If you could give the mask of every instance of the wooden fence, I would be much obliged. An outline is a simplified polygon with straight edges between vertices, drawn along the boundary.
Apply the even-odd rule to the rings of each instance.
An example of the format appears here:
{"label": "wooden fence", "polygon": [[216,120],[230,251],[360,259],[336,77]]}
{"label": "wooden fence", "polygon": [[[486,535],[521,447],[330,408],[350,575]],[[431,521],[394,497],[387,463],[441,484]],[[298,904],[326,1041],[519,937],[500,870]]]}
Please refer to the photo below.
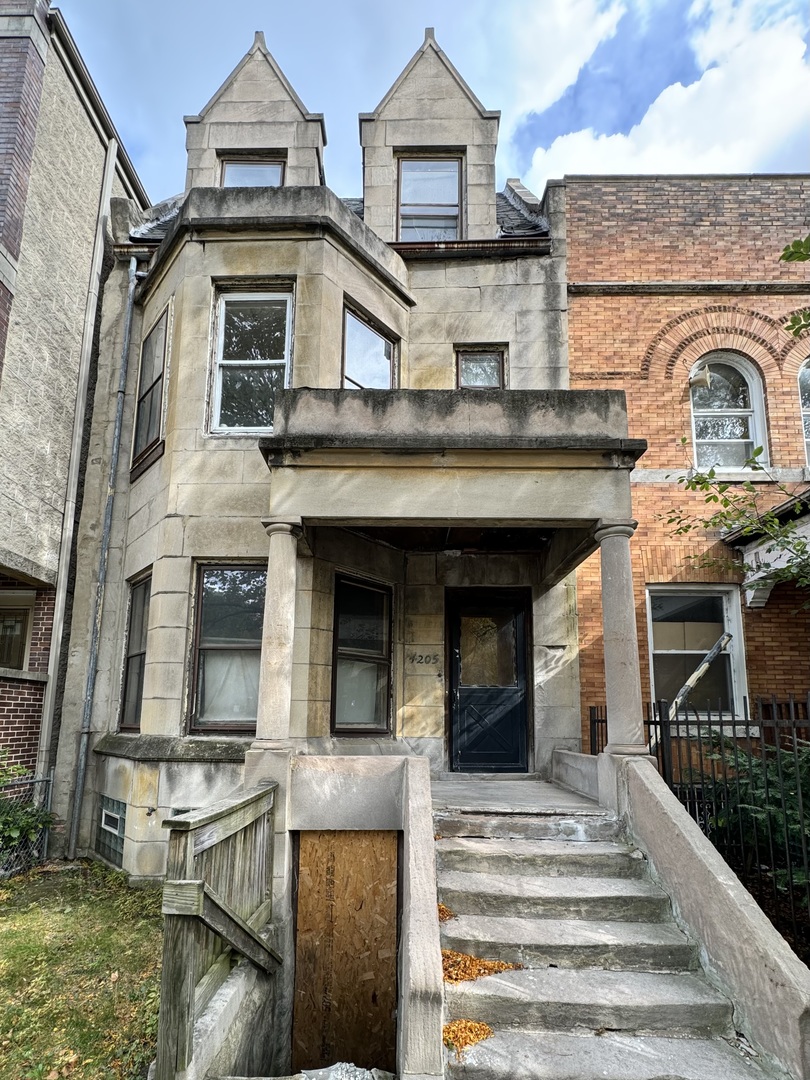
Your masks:
{"label": "wooden fence", "polygon": [[277,970],[282,960],[257,932],[269,922],[271,912],[273,809],[276,784],[269,784],[200,809],[168,819],[162,824],[170,830],[167,876],[162,894],[165,923],[156,1073],[155,1080],[174,1080],[176,1073],[186,1069],[191,1059],[194,1023],[230,971],[233,953],[244,956],[265,974]]}

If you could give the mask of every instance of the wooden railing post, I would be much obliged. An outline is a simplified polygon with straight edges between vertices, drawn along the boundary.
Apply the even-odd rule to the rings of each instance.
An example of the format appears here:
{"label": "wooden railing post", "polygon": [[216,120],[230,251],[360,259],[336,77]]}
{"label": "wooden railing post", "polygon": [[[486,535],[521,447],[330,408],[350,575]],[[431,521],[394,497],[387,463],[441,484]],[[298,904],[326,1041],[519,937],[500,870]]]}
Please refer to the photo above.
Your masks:
{"label": "wooden railing post", "polygon": [[[165,915],[164,928],[163,963],[161,978],[161,993],[155,1080],[175,1080],[176,1073],[186,1068],[191,1059],[193,1030],[195,1015],[195,995],[197,976],[197,927],[194,921],[182,915]],[[189,878],[193,872],[193,833],[171,832],[169,844],[168,873],[170,878]]]}

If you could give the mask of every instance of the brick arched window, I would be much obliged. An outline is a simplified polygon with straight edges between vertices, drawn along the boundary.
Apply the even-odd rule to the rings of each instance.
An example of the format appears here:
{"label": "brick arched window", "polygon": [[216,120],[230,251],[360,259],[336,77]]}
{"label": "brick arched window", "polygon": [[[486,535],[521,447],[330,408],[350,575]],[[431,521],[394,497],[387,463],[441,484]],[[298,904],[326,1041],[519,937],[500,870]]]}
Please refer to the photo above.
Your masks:
{"label": "brick arched window", "polygon": [[808,465],[810,462],[810,359],[808,359],[802,367],[799,373],[799,388],[802,416],[805,445]]}
{"label": "brick arched window", "polygon": [[[690,377],[693,435],[696,466],[700,469],[742,469],[756,447],[764,448],[759,460],[764,464],[768,459],[765,425],[764,401],[761,379],[753,364],[737,353],[726,351],[717,351],[705,355],[695,366]],[[707,368],[709,373],[708,386],[702,377]]]}

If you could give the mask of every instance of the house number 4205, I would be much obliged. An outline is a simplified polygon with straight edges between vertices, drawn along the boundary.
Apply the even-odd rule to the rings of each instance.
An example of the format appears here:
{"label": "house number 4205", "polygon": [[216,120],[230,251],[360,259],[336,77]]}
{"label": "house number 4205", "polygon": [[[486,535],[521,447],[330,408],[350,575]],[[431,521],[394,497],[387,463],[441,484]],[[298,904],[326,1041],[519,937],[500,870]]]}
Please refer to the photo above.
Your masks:
{"label": "house number 4205", "polygon": [[408,657],[409,663],[420,665],[435,665],[440,663],[440,655],[437,653],[411,653]]}

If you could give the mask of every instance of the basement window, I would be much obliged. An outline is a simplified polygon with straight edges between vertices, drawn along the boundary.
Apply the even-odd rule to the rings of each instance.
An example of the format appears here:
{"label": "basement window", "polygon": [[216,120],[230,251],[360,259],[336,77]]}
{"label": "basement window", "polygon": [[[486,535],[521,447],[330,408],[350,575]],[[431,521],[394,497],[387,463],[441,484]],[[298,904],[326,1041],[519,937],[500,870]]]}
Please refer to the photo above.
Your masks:
{"label": "basement window", "polygon": [[126,806],[124,802],[100,795],[99,799],[95,850],[106,861],[117,868],[121,868],[123,864],[123,857],[126,811]]}

